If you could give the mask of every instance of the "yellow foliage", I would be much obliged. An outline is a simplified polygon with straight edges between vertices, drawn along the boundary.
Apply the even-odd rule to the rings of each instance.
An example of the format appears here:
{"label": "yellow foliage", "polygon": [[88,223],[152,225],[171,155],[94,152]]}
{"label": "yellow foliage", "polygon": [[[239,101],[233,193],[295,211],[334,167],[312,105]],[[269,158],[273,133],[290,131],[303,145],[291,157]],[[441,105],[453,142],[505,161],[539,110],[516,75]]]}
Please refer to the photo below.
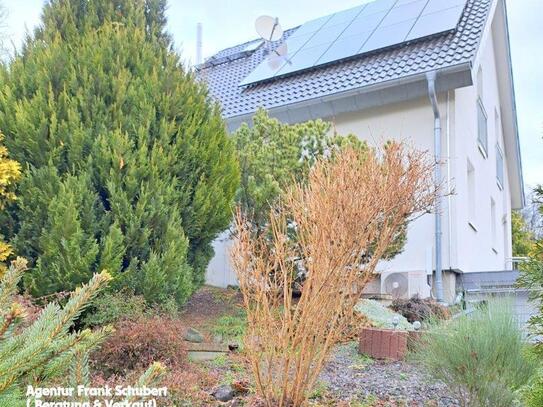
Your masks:
{"label": "yellow foliage", "polygon": [[[15,161],[8,158],[8,152],[5,146],[1,144],[4,137],[0,132],[0,210],[4,208],[6,203],[15,199],[15,195],[13,192],[13,187],[15,183],[21,176],[21,169],[20,164]],[[11,247],[0,239],[0,262],[4,262],[12,252]],[[2,273],[3,269],[0,264],[0,276]]]}
{"label": "yellow foliage", "polygon": [[[21,173],[20,168],[20,164],[15,161],[8,158],[8,151],[4,145],[0,144],[0,208],[3,209],[6,202],[16,199],[12,189],[14,184],[20,177]],[[4,137],[0,132],[0,143],[1,143]]]}

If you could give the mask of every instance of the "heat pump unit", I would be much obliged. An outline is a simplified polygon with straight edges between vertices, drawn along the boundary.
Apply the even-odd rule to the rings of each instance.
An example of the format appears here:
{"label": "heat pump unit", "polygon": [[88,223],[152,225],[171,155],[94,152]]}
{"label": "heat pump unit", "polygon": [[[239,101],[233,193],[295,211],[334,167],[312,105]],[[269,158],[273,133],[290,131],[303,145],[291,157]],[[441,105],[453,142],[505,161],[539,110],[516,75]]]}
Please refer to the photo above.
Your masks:
{"label": "heat pump unit", "polygon": [[385,272],[381,274],[381,293],[391,295],[393,299],[397,298],[408,299],[417,294],[422,298],[426,298],[430,296],[430,287],[427,281],[427,275],[426,271],[422,271],[418,272]]}

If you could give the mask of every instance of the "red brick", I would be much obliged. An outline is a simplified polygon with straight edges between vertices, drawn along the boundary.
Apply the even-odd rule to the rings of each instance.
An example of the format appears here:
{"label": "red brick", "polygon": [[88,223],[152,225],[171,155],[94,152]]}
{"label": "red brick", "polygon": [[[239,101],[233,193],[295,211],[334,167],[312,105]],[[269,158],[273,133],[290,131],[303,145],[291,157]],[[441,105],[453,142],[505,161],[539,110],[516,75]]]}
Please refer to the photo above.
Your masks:
{"label": "red brick", "polygon": [[385,359],[400,360],[404,358],[407,350],[408,337],[408,333],[404,331],[400,331],[384,329],[370,328],[363,328],[360,335],[359,342],[359,352],[366,354],[374,358],[381,359]]}

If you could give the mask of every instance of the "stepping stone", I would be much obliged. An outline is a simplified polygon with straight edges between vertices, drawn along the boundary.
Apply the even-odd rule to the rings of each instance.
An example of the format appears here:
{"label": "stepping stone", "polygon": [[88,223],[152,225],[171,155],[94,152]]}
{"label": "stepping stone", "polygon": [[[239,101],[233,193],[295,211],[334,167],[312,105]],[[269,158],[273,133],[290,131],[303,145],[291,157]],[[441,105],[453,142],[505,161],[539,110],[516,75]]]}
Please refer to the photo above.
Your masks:
{"label": "stepping stone", "polygon": [[184,335],[184,339],[189,342],[196,343],[200,343],[204,341],[204,337],[203,336],[200,332],[193,328],[189,328],[185,333]]}
{"label": "stepping stone", "polygon": [[225,352],[203,351],[188,351],[187,355],[189,360],[195,362],[211,361],[225,354]]}
{"label": "stepping stone", "polygon": [[216,358],[229,352],[228,346],[223,344],[211,343],[188,343],[187,346],[188,356],[189,360],[197,362],[202,361],[208,361],[216,359]]}
{"label": "stepping stone", "polygon": [[214,390],[211,394],[214,398],[220,401],[225,402],[232,400],[235,396],[235,390],[229,385],[223,385]]}

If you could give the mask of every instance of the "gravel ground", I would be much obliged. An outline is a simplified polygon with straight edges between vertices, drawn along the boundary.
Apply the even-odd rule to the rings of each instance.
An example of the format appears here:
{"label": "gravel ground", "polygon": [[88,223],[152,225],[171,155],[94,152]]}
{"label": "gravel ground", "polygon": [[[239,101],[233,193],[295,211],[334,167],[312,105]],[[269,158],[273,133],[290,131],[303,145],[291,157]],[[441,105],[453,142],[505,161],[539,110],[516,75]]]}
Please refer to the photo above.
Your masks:
{"label": "gravel ground", "polygon": [[328,392],[339,399],[346,400],[367,400],[374,398],[389,402],[393,406],[397,405],[410,407],[419,406],[423,407],[436,406],[440,407],[459,406],[453,395],[448,391],[447,386],[433,379],[423,372],[421,368],[406,362],[394,362],[374,361],[358,354],[355,342],[337,348],[334,355],[325,367],[320,377],[320,382],[324,384]]}

